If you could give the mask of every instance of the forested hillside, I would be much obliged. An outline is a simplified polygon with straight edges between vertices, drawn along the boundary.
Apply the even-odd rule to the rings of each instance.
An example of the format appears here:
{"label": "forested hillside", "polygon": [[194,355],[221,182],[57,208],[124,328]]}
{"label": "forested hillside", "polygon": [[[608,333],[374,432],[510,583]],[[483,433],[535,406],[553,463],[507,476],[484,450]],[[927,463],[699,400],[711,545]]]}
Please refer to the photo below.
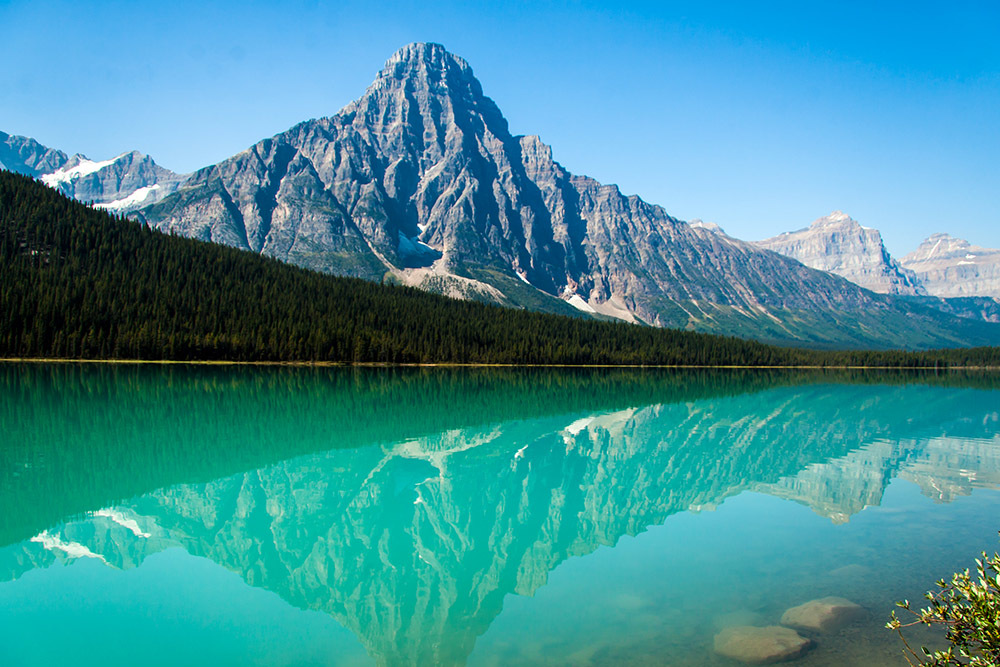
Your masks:
{"label": "forested hillside", "polygon": [[880,365],[891,366],[1000,365],[998,348],[920,353],[886,352],[818,352],[780,348],[734,338],[541,314],[437,296],[409,288],[328,276],[234,249],[167,235],[70,200],[27,176],[0,171],[0,357],[30,357],[197,360],[440,363],[767,365]]}

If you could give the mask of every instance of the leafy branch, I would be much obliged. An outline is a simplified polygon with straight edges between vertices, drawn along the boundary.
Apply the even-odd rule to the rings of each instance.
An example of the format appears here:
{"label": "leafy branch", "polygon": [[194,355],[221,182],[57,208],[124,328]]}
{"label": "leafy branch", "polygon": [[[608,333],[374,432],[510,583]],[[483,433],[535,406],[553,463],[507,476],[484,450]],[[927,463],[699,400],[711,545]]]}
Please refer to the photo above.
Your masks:
{"label": "leafy branch", "polygon": [[[936,582],[937,590],[926,592],[925,597],[930,605],[915,611],[908,600],[896,603],[898,607],[907,611],[914,619],[903,623],[893,611],[886,627],[898,633],[904,645],[904,656],[911,667],[921,666],[934,667],[970,666],[975,667],[1000,667],[1000,555],[982,552],[981,558],[976,559],[975,577],[968,569],[954,574],[950,581],[940,580]],[[922,646],[919,654],[907,640],[902,629],[919,625],[944,627],[950,646],[945,650],[932,651]]]}

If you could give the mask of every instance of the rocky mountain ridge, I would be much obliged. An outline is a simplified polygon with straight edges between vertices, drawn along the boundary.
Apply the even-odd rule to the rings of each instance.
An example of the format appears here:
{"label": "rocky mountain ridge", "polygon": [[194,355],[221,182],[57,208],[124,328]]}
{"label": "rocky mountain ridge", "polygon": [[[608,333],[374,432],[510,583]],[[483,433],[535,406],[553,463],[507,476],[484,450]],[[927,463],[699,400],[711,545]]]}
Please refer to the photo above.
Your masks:
{"label": "rocky mountain ridge", "polygon": [[990,322],[1000,322],[1000,250],[979,247],[946,234],[936,234],[923,241],[918,249],[897,261],[886,250],[878,230],[862,226],[843,212],[837,211],[815,221],[810,227],[756,242],[759,246],[795,259],[813,268],[831,272],[872,291],[905,297],[911,301],[959,317]]}
{"label": "rocky mountain ridge", "polygon": [[172,193],[186,180],[187,176],[175,173],[156,164],[151,157],[136,151],[130,151],[104,161],[94,161],[81,154],[70,156],[63,152],[43,146],[33,139],[0,132],[0,168],[38,178],[47,185],[70,197],[113,212],[124,213],[149,205]]}
{"label": "rocky mountain ridge", "polygon": [[409,44],[391,57],[362,97],[333,116],[307,121],[187,178],[159,168],[146,156],[132,152],[102,163],[49,150],[28,139],[7,136],[0,162],[38,177],[72,196],[118,212],[133,212],[135,218],[163,231],[233,246],[324,272],[406,284],[460,298],[472,298],[508,306],[750,337],[770,342],[818,347],[928,348],[1000,343],[1000,328],[957,318],[951,310],[875,295],[837,277],[731,237],[709,223],[686,224],[636,196],[564,170],[538,136],[513,136],[496,104],[484,94],[468,63],[435,44]]}
{"label": "rocky mountain ridge", "polygon": [[968,297],[972,296],[1000,298],[1000,250],[976,246],[963,239],[956,238],[940,232],[929,237],[918,248],[901,259],[900,264],[913,273],[925,287],[928,294],[940,297]]}
{"label": "rocky mountain ridge", "polygon": [[139,211],[136,218],[164,231],[231,245],[329,273],[400,282],[455,296],[561,313],[587,313],[643,323],[754,337],[769,341],[819,346],[931,347],[999,341],[992,329],[969,330],[972,324],[860,290],[852,284],[725,235],[694,228],[635,196],[624,196],[617,187],[571,174],[554,161],[551,149],[535,136],[513,136],[495,103],[485,95],[467,62],[435,44],[410,44],[391,57],[362,97],[332,117],[306,121],[219,164],[197,171],[179,192]]}
{"label": "rocky mountain ridge", "polygon": [[914,274],[906,269],[888,253],[878,230],[863,226],[842,211],[835,211],[816,220],[807,228],[759,241],[755,245],[795,259],[810,267],[839,275],[860,286],[878,293],[898,295],[921,295],[927,292]]}
{"label": "rocky mountain ridge", "polygon": [[23,137],[0,132],[0,164],[4,169],[36,177],[56,171],[69,161],[69,157],[61,151],[49,148],[28,137]]}

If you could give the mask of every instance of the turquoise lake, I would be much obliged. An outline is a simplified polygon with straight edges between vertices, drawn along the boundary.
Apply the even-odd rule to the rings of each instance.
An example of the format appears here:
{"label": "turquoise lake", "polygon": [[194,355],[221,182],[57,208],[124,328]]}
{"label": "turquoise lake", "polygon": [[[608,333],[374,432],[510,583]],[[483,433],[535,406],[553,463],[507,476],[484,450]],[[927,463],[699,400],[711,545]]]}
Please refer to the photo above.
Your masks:
{"label": "turquoise lake", "polygon": [[896,600],[913,599],[1000,542],[1000,377],[993,375],[745,371],[265,368],[245,367],[3,364],[0,375],[0,665],[51,665],[739,665],[713,652],[713,638],[724,626],[777,624],[786,609],[826,595],[844,597],[866,608],[866,618],[829,634],[811,634],[815,647],[791,665],[904,665],[899,638],[883,627]]}

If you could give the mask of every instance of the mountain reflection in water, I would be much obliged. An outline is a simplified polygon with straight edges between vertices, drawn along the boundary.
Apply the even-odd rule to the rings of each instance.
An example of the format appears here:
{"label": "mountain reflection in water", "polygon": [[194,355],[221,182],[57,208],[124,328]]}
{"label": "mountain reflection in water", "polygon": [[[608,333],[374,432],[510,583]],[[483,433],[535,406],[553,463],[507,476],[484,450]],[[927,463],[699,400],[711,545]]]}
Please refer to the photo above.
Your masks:
{"label": "mountain reflection in water", "polygon": [[992,379],[893,375],[872,377],[829,373],[724,372],[130,368],[8,366],[0,369],[0,410],[9,440],[0,457],[5,516],[0,535],[0,580],[8,581],[61,559],[96,558],[115,568],[131,568],[171,545],[210,559],[299,608],[324,611],[354,633],[375,660],[389,664],[462,664],[502,609],[507,595],[532,596],[558,564],[661,524],[673,514],[710,509],[746,490],[792,500],[839,524],[879,501],[892,478],[910,479],[927,495],[945,503],[978,487],[1000,488],[1000,418]]}

